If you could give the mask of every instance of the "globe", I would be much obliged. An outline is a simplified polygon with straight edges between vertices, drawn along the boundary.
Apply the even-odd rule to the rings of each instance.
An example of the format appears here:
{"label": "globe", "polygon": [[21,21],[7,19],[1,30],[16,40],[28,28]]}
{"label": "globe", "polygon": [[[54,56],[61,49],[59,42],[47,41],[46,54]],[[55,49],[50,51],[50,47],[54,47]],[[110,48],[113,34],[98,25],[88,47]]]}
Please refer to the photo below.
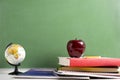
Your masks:
{"label": "globe", "polygon": [[22,62],[25,58],[25,51],[23,47],[21,45],[17,44],[10,44],[12,45],[8,46],[5,52],[5,57],[7,61],[11,64],[16,65]]}
{"label": "globe", "polygon": [[5,57],[8,63],[14,66],[15,66],[15,71],[11,74],[18,74],[18,71],[17,66],[19,66],[21,62],[25,59],[26,54],[25,50],[21,45],[17,44],[14,44],[12,43],[8,45],[5,51]]}

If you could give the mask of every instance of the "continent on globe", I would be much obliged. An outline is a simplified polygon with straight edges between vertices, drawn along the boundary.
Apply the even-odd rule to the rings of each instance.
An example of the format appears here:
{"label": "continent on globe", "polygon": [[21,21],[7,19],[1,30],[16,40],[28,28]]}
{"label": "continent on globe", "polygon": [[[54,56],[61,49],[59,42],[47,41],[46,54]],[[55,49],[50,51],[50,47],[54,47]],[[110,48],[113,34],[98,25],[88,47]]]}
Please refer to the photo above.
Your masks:
{"label": "continent on globe", "polygon": [[18,55],[18,49],[19,45],[15,44],[13,44],[13,46],[12,44],[10,48],[9,46],[7,53],[14,56],[17,60],[19,56]]}

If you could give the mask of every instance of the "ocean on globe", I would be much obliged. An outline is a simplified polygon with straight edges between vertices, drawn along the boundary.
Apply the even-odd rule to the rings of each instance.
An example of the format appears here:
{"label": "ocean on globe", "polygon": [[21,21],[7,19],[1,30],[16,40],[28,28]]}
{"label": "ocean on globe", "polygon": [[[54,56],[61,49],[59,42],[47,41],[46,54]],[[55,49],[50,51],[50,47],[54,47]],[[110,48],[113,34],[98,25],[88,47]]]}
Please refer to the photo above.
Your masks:
{"label": "ocean on globe", "polygon": [[5,51],[5,57],[8,62],[13,65],[16,65],[22,62],[25,58],[25,56],[26,54],[24,49],[21,45],[17,44],[12,44],[8,46]]}

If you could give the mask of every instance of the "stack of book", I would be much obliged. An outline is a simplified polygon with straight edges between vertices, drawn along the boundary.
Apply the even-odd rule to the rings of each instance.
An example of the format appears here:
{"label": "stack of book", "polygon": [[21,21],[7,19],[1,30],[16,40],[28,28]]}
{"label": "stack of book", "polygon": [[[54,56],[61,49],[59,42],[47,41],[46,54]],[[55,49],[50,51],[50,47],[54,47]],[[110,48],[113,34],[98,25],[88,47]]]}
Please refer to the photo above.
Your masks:
{"label": "stack of book", "polygon": [[66,76],[64,75],[69,76],[88,76],[94,78],[119,78],[120,80],[119,68],[120,64],[120,60],[119,58],[115,58],[101,57],[92,57],[88,58],[90,57],[75,58],[63,57],[59,57],[59,64],[60,66],[57,71],[57,74],[63,76],[63,75]]}

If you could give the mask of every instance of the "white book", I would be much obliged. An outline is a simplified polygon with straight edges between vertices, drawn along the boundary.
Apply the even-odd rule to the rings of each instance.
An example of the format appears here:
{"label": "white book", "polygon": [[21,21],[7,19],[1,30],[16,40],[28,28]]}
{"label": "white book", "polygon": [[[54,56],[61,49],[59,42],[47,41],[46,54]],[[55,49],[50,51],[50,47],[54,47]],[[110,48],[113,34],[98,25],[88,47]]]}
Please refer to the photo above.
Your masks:
{"label": "white book", "polygon": [[58,70],[56,73],[59,75],[64,76],[62,75],[67,76],[85,76],[97,78],[103,78],[116,79],[120,79],[120,74],[114,73],[98,73],[94,72],[96,73],[92,72],[80,72],[68,71]]}
{"label": "white book", "polygon": [[24,80],[29,79],[37,79],[42,80],[40,79],[47,80],[81,80],[79,79],[84,80],[89,80],[91,78],[87,77],[83,76],[85,77],[81,76],[81,77],[70,76],[72,77],[68,76],[69,77],[65,76],[56,76],[52,77],[48,76],[15,76],[12,78],[19,79],[26,79]]}

